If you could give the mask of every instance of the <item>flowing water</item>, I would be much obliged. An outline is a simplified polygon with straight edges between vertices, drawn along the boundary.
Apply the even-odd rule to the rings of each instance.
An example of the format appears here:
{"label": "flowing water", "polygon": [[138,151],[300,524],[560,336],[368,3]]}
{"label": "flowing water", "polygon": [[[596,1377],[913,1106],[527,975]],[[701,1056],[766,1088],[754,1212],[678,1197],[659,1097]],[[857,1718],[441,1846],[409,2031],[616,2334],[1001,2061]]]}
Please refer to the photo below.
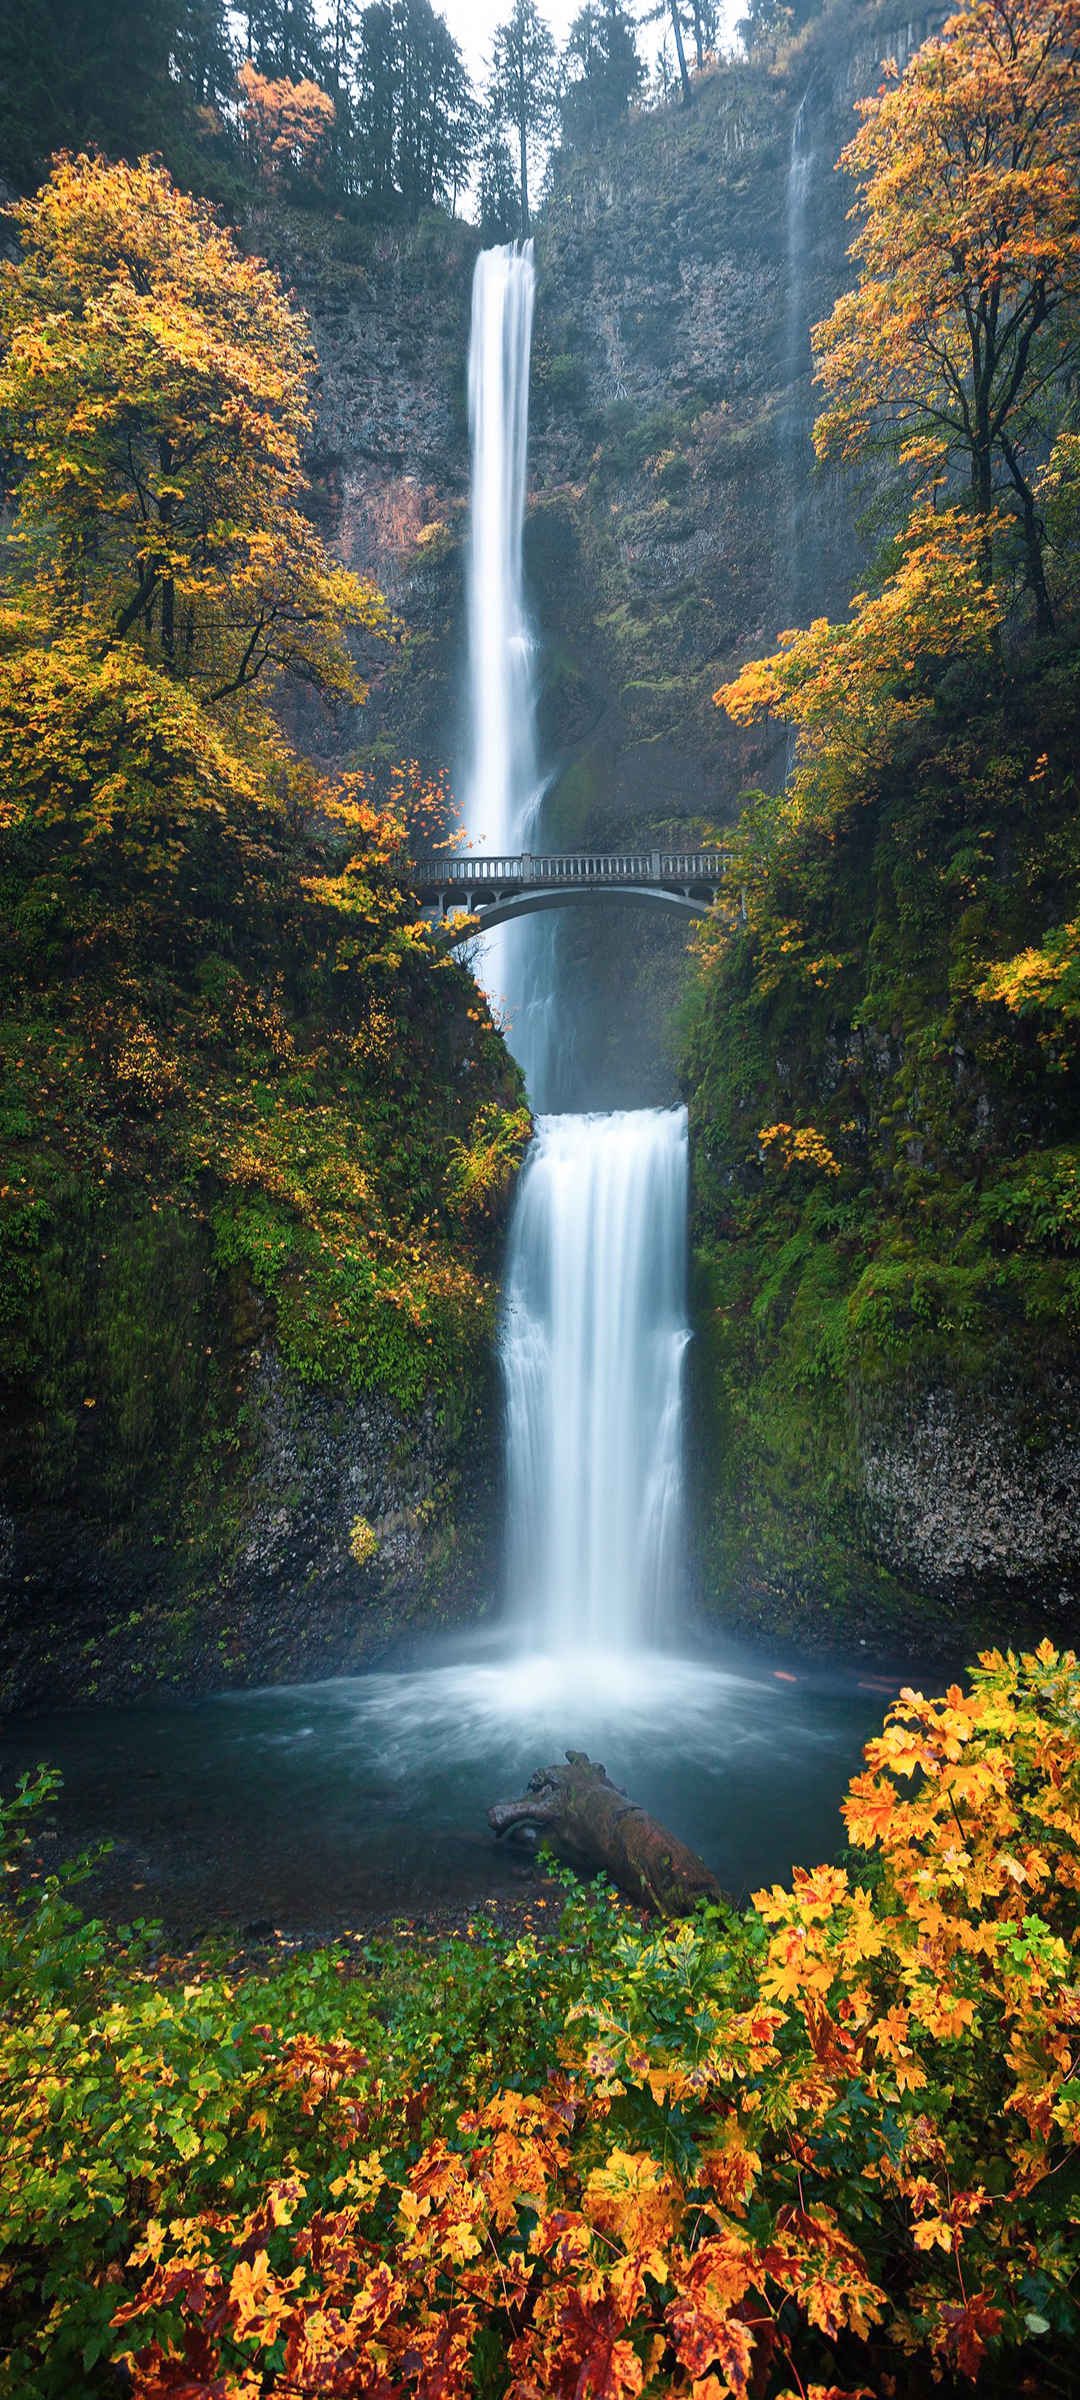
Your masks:
{"label": "flowing water", "polygon": [[[685,1342],[686,1125],[684,1111],[541,1116],[516,1203],[508,1256],[503,1341],[507,1423],[507,1613],[522,1643],[557,1655],[582,1642],[624,1653],[668,1628],[678,1581],[682,1528],[681,1366]],[[464,814],[469,839],[478,846],[506,850],[540,846],[542,788],[535,741],[535,648],[523,587],[523,526],[527,483],[528,395],[534,291],[532,244],[512,244],[480,254],[474,276],[469,362],[472,503],[468,585],[471,739]],[[574,1030],[572,1006],[559,991],[555,937],[546,916],[502,928],[485,943],[479,966],[485,986],[508,1005],[509,1034],[535,1107],[541,1108]]]}
{"label": "flowing water", "polygon": [[[467,577],[468,676],[470,732],[462,809],[466,834],[472,848],[506,855],[542,847],[539,817],[543,793],[536,748],[535,642],[525,598],[523,536],[527,480],[530,366],[535,283],[532,241],[481,251],[474,272],[468,375],[471,470],[471,503]],[[493,931],[479,947],[478,974],[499,1011],[535,1102],[542,1104],[550,1073],[555,991],[555,931],[541,915]]]}
{"label": "flowing water", "polygon": [[800,100],[793,119],[786,182],[786,288],[784,375],[788,393],[786,435],[787,473],[790,495],[788,605],[792,622],[800,622],[805,593],[804,524],[806,509],[806,484],[810,469],[809,432],[810,397],[805,380],[810,362],[807,257],[810,196],[816,161],[810,117],[810,87]]}
{"label": "flowing water", "polygon": [[523,1638],[557,1655],[578,1645],[624,1655],[670,1632],[683,1546],[682,1369],[686,1341],[687,1129],[684,1109],[539,1118],[533,1148],[519,1187],[509,1248],[503,1349],[508,1431],[508,1556],[510,1601]]}

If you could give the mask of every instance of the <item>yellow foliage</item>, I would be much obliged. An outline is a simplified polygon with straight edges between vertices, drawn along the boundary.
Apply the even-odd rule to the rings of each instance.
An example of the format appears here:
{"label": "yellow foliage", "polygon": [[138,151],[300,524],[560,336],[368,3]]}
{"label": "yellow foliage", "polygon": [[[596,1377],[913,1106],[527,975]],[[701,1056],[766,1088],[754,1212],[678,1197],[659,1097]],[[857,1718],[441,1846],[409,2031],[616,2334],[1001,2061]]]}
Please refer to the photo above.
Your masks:
{"label": "yellow foliage", "polygon": [[362,1515],[357,1515],[350,1528],[349,1545],[350,1555],[357,1566],[364,1567],[375,1557],[379,1547],[378,1538],[369,1521]]}
{"label": "yellow foliage", "polygon": [[840,1164],[822,1135],[812,1127],[794,1128],[788,1124],[780,1123],[759,1130],[758,1140],[767,1158],[774,1158],[785,1173],[797,1168],[813,1169],[834,1177],[841,1172]]}

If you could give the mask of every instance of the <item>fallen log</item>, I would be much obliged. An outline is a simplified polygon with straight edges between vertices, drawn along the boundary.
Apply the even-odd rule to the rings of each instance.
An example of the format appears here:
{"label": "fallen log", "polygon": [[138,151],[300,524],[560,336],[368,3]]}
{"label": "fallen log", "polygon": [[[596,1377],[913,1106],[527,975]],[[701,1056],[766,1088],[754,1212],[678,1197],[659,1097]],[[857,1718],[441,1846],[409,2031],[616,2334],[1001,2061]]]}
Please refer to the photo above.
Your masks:
{"label": "fallen log", "polygon": [[533,1829],[567,1865],[587,1874],[603,1870],[627,1897],[666,1918],[689,1913],[701,1897],[719,1901],[726,1897],[702,1859],[634,1803],[585,1752],[567,1750],[567,1766],[552,1765],[536,1771],[520,1799],[495,1803],[488,1811],[488,1821],[497,1837]]}

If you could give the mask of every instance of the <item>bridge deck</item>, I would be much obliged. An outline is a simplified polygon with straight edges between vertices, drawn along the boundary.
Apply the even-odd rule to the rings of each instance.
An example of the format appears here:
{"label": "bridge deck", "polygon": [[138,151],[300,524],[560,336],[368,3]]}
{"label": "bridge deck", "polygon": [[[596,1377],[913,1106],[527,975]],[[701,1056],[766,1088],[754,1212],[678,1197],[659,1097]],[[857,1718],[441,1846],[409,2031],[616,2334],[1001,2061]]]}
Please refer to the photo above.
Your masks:
{"label": "bridge deck", "polygon": [[460,896],[467,905],[470,898],[562,886],[631,887],[689,895],[703,887],[712,893],[728,865],[728,853],[718,850],[705,851],[632,853],[454,854],[397,861],[403,879],[420,899],[438,900],[443,909]]}

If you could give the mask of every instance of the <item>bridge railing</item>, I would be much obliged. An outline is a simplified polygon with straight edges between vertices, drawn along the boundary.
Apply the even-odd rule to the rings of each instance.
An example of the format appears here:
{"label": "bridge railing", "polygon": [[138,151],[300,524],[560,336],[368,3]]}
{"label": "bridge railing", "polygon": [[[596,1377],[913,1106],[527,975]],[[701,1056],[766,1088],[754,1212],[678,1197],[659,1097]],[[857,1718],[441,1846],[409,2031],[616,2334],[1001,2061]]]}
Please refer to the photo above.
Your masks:
{"label": "bridge railing", "polygon": [[446,891],[452,887],[522,884],[532,885],[595,881],[604,883],[653,884],[719,881],[730,861],[727,851],[706,851],[633,853],[521,853],[508,856],[482,853],[394,859],[393,867],[411,887]]}

